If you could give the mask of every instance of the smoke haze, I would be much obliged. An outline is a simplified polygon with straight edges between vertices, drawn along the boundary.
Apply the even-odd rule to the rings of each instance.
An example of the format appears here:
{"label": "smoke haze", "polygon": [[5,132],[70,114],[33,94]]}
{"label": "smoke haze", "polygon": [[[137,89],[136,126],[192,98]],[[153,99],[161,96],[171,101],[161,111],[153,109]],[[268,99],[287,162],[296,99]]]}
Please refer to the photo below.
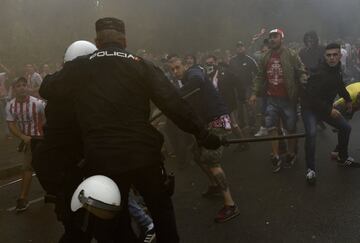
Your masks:
{"label": "smoke haze", "polygon": [[246,43],[250,42],[252,35],[258,32],[263,27],[268,29],[277,27],[284,29],[287,41],[296,41],[301,42],[304,32],[310,30],[317,30],[322,40],[348,39],[357,39],[360,35],[360,30],[358,26],[360,22],[360,0],[251,0],[246,1],[240,0],[185,0],[179,1],[169,0],[25,0],[2,0],[0,11],[1,34],[0,39],[0,60],[11,65],[18,65],[29,62],[39,63],[60,61],[67,46],[72,42],[79,39],[94,40],[94,23],[97,18],[107,16],[119,17],[125,21],[127,30],[129,49],[134,50],[142,48],[158,52],[188,52],[201,51],[218,48],[225,48],[232,49],[236,40],[242,40]]}

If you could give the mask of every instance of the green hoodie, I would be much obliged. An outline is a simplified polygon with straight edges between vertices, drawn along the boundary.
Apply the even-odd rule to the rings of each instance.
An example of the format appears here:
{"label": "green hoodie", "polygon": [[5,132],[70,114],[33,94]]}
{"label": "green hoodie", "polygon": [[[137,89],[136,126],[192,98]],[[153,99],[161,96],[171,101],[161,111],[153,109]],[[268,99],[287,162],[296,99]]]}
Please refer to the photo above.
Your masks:
{"label": "green hoodie", "polygon": [[[282,66],[285,83],[287,90],[288,95],[291,101],[296,102],[298,98],[299,94],[299,90],[300,84],[305,82],[307,78],[307,74],[304,66],[296,52],[288,48],[283,47],[279,50],[280,54],[280,61]],[[259,71],[257,75],[253,81],[253,94],[257,96],[264,96],[266,93],[267,79],[267,73],[266,73],[269,60],[273,51],[271,50],[266,52],[262,58],[259,63]]]}

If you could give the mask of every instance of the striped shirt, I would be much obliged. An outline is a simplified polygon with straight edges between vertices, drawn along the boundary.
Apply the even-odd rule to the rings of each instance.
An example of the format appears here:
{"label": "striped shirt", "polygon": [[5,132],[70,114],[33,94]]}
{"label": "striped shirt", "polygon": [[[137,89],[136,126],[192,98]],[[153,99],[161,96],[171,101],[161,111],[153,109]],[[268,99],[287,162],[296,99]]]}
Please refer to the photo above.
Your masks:
{"label": "striped shirt", "polygon": [[45,121],[45,113],[44,111],[45,107],[45,103],[41,100],[31,96],[28,96],[24,102],[20,102],[15,98],[8,102],[6,108],[6,120],[9,122],[16,122],[19,128],[24,135],[29,136],[42,136],[43,132],[42,128]]}

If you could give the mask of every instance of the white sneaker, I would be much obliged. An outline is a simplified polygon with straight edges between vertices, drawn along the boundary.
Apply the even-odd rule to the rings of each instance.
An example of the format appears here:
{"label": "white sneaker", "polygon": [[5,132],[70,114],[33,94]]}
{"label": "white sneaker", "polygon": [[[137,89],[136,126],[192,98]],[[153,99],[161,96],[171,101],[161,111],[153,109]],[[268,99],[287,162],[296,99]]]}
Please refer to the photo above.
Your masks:
{"label": "white sneaker", "polygon": [[309,169],[307,170],[306,179],[309,184],[314,184],[316,181],[316,174],[314,170]]}
{"label": "white sneaker", "polygon": [[355,161],[353,157],[347,156],[349,157],[345,160],[342,160],[339,156],[337,159],[338,165],[346,167],[354,167],[358,168],[360,167],[360,163]]}
{"label": "white sneaker", "polygon": [[148,243],[154,243],[156,238],[155,229],[150,229],[152,230],[147,231],[144,237],[141,242]]}
{"label": "white sneaker", "polygon": [[268,131],[267,128],[261,126],[258,132],[254,135],[255,137],[266,136],[268,135]]}

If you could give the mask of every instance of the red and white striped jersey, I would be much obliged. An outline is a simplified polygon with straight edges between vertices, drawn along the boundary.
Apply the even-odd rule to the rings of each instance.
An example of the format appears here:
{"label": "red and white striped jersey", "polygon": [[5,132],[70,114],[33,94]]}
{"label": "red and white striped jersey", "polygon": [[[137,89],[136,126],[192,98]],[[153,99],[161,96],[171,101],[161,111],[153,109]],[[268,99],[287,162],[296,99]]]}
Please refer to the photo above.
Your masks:
{"label": "red and white striped jersey", "polygon": [[24,135],[31,136],[42,136],[43,132],[42,128],[45,122],[45,103],[41,100],[32,96],[28,96],[27,100],[20,102],[15,98],[8,102],[6,108],[6,120],[10,122],[16,122],[19,128]]}

